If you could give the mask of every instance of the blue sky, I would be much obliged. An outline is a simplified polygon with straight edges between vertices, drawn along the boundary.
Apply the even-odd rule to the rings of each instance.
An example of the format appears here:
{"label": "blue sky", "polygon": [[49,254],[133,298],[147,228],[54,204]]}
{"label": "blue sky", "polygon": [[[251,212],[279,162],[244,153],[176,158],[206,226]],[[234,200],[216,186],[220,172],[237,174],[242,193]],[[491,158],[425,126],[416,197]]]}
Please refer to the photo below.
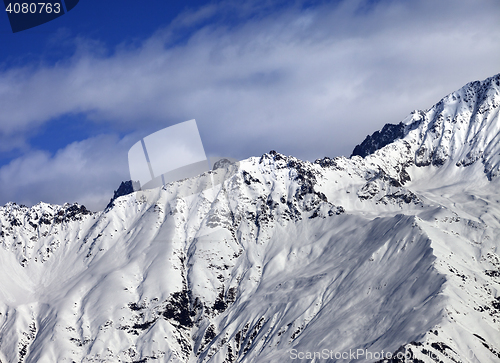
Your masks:
{"label": "blue sky", "polygon": [[29,205],[42,201],[53,203],[80,202],[95,210],[104,207],[121,180],[128,179],[127,151],[141,136],[195,117],[208,155],[243,159],[273,150],[310,160],[326,156],[349,155],[354,146],[387,122],[397,123],[415,109],[425,109],[470,81],[486,78],[500,72],[500,4],[497,0],[433,1],[384,0],[314,1],[195,1],[171,2],[152,0],[140,2],[80,0],[79,4],[64,16],[35,28],[12,34],[6,14],[0,20],[0,204],[12,201]]}

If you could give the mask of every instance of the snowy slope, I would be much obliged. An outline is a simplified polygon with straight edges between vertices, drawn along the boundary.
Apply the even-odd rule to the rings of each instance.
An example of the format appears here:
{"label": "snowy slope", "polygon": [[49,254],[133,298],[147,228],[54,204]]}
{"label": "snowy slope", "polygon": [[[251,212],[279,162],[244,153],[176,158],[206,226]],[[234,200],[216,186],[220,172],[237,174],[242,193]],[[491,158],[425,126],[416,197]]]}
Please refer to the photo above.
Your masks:
{"label": "snowy slope", "polygon": [[398,352],[417,362],[498,362],[500,358],[500,228],[499,127],[499,74],[482,82],[474,82],[444,98],[429,110],[413,112],[392,135],[373,136],[358,156],[306,162],[274,152],[242,161],[236,174],[217,187],[189,196],[203,177],[175,182],[146,196],[134,193],[117,197],[104,212],[93,213],[78,205],[57,206],[41,203],[30,208],[10,203],[0,208],[0,362],[266,362],[289,361],[314,362],[367,360],[376,361]]}

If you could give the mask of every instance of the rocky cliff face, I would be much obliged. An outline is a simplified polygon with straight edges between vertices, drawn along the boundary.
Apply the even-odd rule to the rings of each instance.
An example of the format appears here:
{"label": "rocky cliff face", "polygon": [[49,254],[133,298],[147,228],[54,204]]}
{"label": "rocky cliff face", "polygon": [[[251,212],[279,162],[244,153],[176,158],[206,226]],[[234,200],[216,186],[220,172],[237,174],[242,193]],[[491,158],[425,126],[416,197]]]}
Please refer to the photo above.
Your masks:
{"label": "rocky cliff face", "polygon": [[374,132],[371,136],[369,134],[363,142],[355,147],[350,157],[357,156],[365,157],[371,154],[385,146],[406,135],[406,127],[402,122],[396,125],[392,124],[387,124],[379,131]]}
{"label": "rocky cliff face", "polygon": [[78,205],[57,206],[41,203],[30,208],[10,203],[0,208],[0,362],[273,362],[290,359],[301,362],[366,360],[400,362],[496,362],[500,357],[500,258],[497,247],[500,236],[499,148],[499,75],[482,82],[472,82],[426,111],[415,112],[396,127],[388,126],[356,148],[361,156],[326,158],[310,163],[274,152],[242,161],[236,174],[214,188],[190,195],[186,190],[198,190],[199,177],[173,183],[147,194],[127,193],[116,197],[105,211],[93,213]]}

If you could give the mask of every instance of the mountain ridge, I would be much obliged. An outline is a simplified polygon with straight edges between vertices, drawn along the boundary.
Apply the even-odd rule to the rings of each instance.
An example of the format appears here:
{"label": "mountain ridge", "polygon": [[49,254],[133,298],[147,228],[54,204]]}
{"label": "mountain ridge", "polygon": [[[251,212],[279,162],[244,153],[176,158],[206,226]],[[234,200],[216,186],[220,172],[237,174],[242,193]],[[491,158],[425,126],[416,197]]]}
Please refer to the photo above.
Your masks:
{"label": "mountain ridge", "polygon": [[413,113],[403,121],[405,135],[364,156],[325,158],[310,163],[275,151],[240,162],[238,172],[216,187],[190,196],[185,190],[198,190],[199,177],[171,183],[159,189],[137,193],[120,187],[106,210],[94,213],[77,204],[60,206],[41,203],[29,208],[10,203],[0,208],[0,362],[273,362],[285,358],[308,363],[307,352],[324,361],[353,361],[352,352],[372,353],[367,361],[394,362],[495,362],[500,356],[500,257],[497,250],[500,233],[500,183],[497,172],[498,120],[498,75],[450,94],[429,110]]}
{"label": "mountain ridge", "polygon": [[[414,111],[404,120],[398,124],[386,124],[381,131],[377,131],[355,147],[351,156],[357,155],[365,157],[387,145],[405,138],[413,131],[417,130],[421,132],[411,140],[419,145],[416,149],[415,162],[418,166],[441,165],[449,158],[458,158],[456,166],[468,166],[480,159],[485,165],[485,172],[491,177],[497,176],[499,168],[499,159],[495,156],[498,152],[498,143],[494,143],[494,138],[498,136],[499,129],[491,120],[498,118],[498,107],[500,103],[500,73],[483,81],[475,81],[469,83],[457,91],[450,93],[429,109],[424,111]],[[467,149],[467,143],[472,147]],[[491,127],[485,131],[481,129]],[[483,133],[493,135],[489,137]]]}

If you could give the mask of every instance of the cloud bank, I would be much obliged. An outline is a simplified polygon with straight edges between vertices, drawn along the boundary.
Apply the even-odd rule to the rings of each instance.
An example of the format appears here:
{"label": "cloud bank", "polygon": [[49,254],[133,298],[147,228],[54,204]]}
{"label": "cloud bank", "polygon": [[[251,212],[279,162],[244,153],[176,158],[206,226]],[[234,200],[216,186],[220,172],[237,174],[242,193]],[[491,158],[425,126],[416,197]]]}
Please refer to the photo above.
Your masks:
{"label": "cloud bank", "polygon": [[83,141],[73,143],[53,155],[44,151],[34,151],[16,159],[0,169],[0,184],[2,188],[0,195],[5,202],[14,201],[19,204],[32,205],[42,201],[60,204],[77,202],[84,204],[92,210],[99,210],[104,208],[111,198],[113,190],[118,187],[116,180],[128,180],[128,173],[127,160],[122,158],[122,154],[126,155],[130,142],[127,138],[120,140],[117,136],[109,135],[100,135]]}
{"label": "cloud bank", "polygon": [[[168,27],[160,30],[138,45],[120,47],[102,52],[81,46],[72,57],[53,65],[30,65],[0,71],[0,138],[4,151],[25,145],[28,134],[50,120],[82,113],[94,123],[105,123],[117,131],[138,132],[153,131],[196,117],[207,153],[240,158],[261,154],[272,149],[309,160],[325,156],[348,155],[357,143],[387,122],[397,123],[414,109],[430,107],[442,97],[470,81],[486,78],[499,72],[500,46],[500,4],[495,0],[439,1],[424,0],[416,2],[383,0],[376,3],[358,0],[303,8],[297,5],[259,12],[248,2],[240,6],[216,3],[182,14]],[[91,139],[70,145],[53,155],[41,150],[32,150],[0,169],[0,203],[13,200],[30,204],[42,198],[49,202],[77,200],[98,207],[112,194],[111,179],[127,175],[126,146],[133,141],[98,135]],[[189,28],[191,32],[184,41],[176,41],[176,34]],[[212,20],[216,14],[224,14],[224,21]],[[99,137],[111,138],[108,142],[98,142]],[[93,157],[107,153],[114,157]],[[227,22],[232,17],[240,21]]]}

